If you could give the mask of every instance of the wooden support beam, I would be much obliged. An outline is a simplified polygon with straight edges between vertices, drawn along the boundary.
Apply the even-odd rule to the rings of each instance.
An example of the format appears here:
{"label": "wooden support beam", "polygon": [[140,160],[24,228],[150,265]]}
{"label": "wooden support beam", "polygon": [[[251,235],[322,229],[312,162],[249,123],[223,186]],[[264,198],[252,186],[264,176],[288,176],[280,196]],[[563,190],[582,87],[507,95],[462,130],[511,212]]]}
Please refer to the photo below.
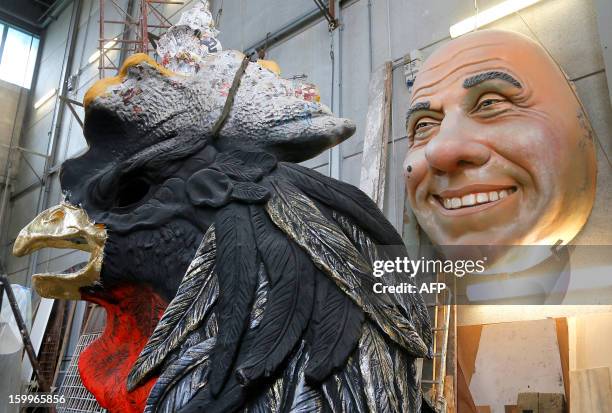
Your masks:
{"label": "wooden support beam", "polygon": [[606,367],[574,371],[570,372],[571,395],[572,393],[570,412],[574,413],[612,412],[612,386],[610,378],[610,369]]}
{"label": "wooden support beam", "polygon": [[360,180],[360,189],[373,199],[380,209],[383,209],[388,140],[391,134],[392,73],[392,62],[388,61],[373,72],[370,79],[368,97],[369,102],[366,122]]}
{"label": "wooden support beam", "polygon": [[557,341],[559,347],[559,351],[562,370],[564,390],[565,390],[565,400],[568,406],[571,400],[570,393],[569,363],[569,335],[567,318],[555,318]]}

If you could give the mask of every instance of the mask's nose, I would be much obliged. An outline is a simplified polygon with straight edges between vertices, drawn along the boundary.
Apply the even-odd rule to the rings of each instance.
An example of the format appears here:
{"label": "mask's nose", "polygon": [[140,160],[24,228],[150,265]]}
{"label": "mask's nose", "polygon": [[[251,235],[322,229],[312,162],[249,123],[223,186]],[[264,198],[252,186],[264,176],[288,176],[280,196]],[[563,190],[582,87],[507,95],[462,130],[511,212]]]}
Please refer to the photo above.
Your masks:
{"label": "mask's nose", "polygon": [[451,114],[447,113],[440,126],[438,133],[427,144],[425,148],[425,157],[430,167],[436,172],[440,174],[447,173],[452,173],[462,168],[477,167],[487,163],[491,155],[489,148],[478,139],[478,129],[471,125],[465,114]]}

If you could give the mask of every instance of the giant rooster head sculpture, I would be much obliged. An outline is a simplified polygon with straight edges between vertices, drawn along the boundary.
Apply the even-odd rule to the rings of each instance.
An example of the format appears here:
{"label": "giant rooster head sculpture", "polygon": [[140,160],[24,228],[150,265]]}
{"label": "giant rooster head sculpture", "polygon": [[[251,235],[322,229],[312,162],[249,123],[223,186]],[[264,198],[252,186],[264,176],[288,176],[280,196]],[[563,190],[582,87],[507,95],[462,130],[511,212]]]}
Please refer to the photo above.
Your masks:
{"label": "giant rooster head sculpture", "polygon": [[82,353],[79,365],[83,382],[103,406],[115,412],[194,411],[218,412],[249,411],[419,412],[422,403],[414,359],[430,355],[431,336],[426,309],[419,295],[373,294],[372,261],[405,252],[400,236],[368,197],[356,188],[290,162],[305,160],[351,136],[355,128],[349,120],[337,118],[315,98],[299,93],[302,88],[232,50],[205,55],[192,75],[174,73],[141,54],[128,59],[117,77],[99,81],[85,95],[87,152],[62,164],[61,183],[65,198],[60,205],[43,212],[21,232],[14,245],[14,254],[23,255],[44,247],[75,248],[92,253],[89,263],[75,274],[34,274],[32,283],[43,297],[92,300],[107,308],[107,326],[102,336]]}

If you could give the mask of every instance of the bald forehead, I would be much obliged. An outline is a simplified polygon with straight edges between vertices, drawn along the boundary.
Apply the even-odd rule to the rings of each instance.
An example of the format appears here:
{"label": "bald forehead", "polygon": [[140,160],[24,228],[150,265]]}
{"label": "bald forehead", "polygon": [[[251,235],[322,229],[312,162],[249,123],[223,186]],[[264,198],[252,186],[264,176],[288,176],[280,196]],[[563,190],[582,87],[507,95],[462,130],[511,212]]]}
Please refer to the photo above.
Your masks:
{"label": "bald forehead", "polygon": [[419,72],[413,90],[413,99],[423,95],[430,95],[428,88],[434,88],[443,83],[459,81],[463,82],[463,77],[490,70],[503,71],[525,78],[536,78],[540,76],[549,76],[553,73],[561,74],[560,70],[547,54],[544,49],[530,39],[517,33],[498,31],[484,30],[461,37],[448,43],[436,51],[428,58]]}

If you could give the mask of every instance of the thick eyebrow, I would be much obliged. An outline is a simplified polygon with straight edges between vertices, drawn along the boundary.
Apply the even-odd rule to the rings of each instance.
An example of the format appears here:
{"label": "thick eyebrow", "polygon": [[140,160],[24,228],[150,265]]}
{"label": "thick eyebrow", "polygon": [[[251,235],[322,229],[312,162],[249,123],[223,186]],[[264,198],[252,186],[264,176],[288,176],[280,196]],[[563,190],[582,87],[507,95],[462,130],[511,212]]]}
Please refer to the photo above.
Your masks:
{"label": "thick eyebrow", "polygon": [[463,83],[463,87],[467,89],[475,86],[483,82],[494,79],[499,79],[507,82],[518,88],[522,88],[521,83],[509,74],[504,72],[498,71],[490,71],[475,75],[465,79]]}
{"label": "thick eyebrow", "polygon": [[427,110],[431,109],[430,108],[430,103],[429,101],[425,101],[423,102],[419,102],[410,107],[407,112],[406,117],[406,123],[408,122],[412,114],[418,111]]}

